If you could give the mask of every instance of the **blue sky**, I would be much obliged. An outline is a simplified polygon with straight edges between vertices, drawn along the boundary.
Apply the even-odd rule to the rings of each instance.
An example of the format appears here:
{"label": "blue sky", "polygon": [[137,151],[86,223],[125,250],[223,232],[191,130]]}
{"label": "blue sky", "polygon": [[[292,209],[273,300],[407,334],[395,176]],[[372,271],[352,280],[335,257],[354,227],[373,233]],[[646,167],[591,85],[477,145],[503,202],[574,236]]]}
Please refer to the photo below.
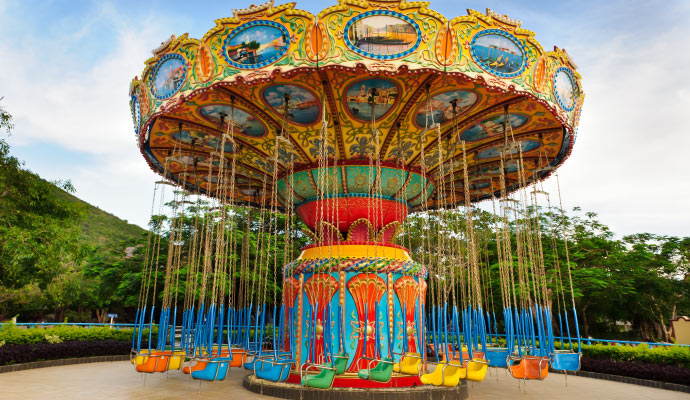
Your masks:
{"label": "blue sky", "polygon": [[[567,49],[579,67],[586,97],[576,144],[572,156],[559,171],[565,205],[599,213],[602,221],[620,235],[641,232],[690,236],[690,180],[687,176],[690,144],[690,86],[687,75],[690,57],[690,2],[609,1],[476,1],[434,0],[429,7],[449,17],[466,14],[467,7],[481,11],[488,8],[523,22],[522,27],[536,32],[536,37],[547,50],[555,45]],[[120,217],[143,226],[148,221],[155,174],[151,172],[136,148],[128,105],[128,86],[133,77],[140,74],[151,51],[172,34],[200,37],[215,24],[212,20],[233,15],[231,9],[250,6],[250,0],[196,2],[192,1],[0,1],[0,97],[5,96],[2,105],[15,116],[16,129],[9,140],[14,154],[25,161],[28,168],[48,179],[72,179],[79,197]],[[309,1],[298,1],[297,7],[315,13],[337,1]],[[553,182],[548,181],[545,188],[555,192]]]}

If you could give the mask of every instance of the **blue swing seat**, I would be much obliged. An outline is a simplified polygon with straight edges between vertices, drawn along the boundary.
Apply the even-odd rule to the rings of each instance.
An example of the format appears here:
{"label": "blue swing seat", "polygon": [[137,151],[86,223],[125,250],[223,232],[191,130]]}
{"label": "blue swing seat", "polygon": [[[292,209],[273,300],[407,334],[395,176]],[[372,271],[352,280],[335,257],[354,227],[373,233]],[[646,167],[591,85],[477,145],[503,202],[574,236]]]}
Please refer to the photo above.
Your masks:
{"label": "blue swing seat", "polygon": [[496,367],[507,368],[508,362],[508,358],[509,352],[507,348],[487,348],[485,353],[485,357],[491,367]]}
{"label": "blue swing seat", "polygon": [[243,366],[246,369],[252,371],[254,370],[254,365],[257,360],[265,355],[262,351],[256,352],[248,351],[247,354],[248,356],[252,356],[252,360],[244,363]]}
{"label": "blue swing seat", "polygon": [[276,359],[273,355],[262,358],[258,358],[254,363],[254,375],[258,378],[275,382],[283,382],[288,378],[291,365],[295,363],[294,359],[290,358],[285,354],[279,354]]}
{"label": "blue swing seat", "polygon": [[217,357],[207,361],[204,369],[192,372],[191,374],[192,378],[197,379],[209,381],[224,380],[226,377],[232,357]]}
{"label": "blue swing seat", "polygon": [[580,370],[581,362],[581,353],[576,353],[568,351],[566,352],[557,352],[553,356],[551,362],[551,368],[554,370],[576,372]]}
{"label": "blue swing seat", "polygon": [[[243,363],[243,367],[248,370],[253,371],[255,370],[255,363],[259,360],[267,358],[265,357],[270,357],[274,358],[274,353],[269,350],[262,352],[256,354],[249,354],[253,356],[253,360]],[[287,352],[278,352],[278,359],[284,358],[287,356],[291,356],[291,353]],[[266,367],[262,365],[258,368],[263,369]]]}
{"label": "blue swing seat", "polygon": [[253,359],[250,361],[244,363],[243,366],[246,369],[252,371],[254,370],[254,366],[256,362],[261,355],[259,354],[260,355],[255,355]]}

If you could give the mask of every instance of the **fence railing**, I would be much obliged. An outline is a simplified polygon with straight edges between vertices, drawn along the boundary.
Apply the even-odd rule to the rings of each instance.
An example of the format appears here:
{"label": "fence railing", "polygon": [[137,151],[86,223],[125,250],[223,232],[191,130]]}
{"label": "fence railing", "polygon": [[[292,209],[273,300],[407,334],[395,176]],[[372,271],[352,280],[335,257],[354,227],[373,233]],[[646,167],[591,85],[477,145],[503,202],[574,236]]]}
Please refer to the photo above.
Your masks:
{"label": "fence railing", "polygon": [[[13,324],[21,328],[44,327],[71,326],[80,326],[89,328],[92,327],[112,327],[116,329],[127,328],[131,328],[135,326],[135,324],[127,323],[81,323],[64,322],[60,323],[54,322],[30,323],[22,323],[18,322]],[[0,323],[0,331],[4,325],[8,325],[13,323]]]}
{"label": "fence railing", "polygon": [[[618,346],[623,345],[636,346],[640,344],[645,344],[651,347],[668,347],[673,346],[690,347],[688,344],[680,344],[657,342],[631,341],[627,340],[607,339],[585,338],[579,338],[583,345],[602,344]],[[568,343],[570,342],[577,344],[577,338],[570,337],[572,338],[558,336],[554,336],[554,340],[561,341]],[[439,337],[444,337],[444,334],[451,338],[454,333],[449,331],[445,332],[441,329],[438,333]],[[500,338],[505,338],[506,334],[499,334],[497,335],[493,333],[490,335],[492,339],[497,336]],[[427,330],[427,338],[431,337],[435,332],[432,330]],[[487,343],[489,338],[487,333]]]}

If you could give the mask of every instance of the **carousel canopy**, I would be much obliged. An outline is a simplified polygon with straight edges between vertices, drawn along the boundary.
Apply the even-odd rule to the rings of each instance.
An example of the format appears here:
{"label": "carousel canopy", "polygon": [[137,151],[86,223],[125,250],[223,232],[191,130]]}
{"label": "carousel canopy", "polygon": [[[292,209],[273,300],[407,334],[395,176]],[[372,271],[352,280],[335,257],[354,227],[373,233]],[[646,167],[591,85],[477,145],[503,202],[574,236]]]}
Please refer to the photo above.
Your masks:
{"label": "carousel canopy", "polygon": [[[487,10],[486,14],[468,9],[468,15],[449,19],[427,8],[428,3],[399,0],[362,1],[340,0],[316,16],[294,8],[294,3],[274,6],[273,2],[234,11],[234,17],[216,20],[216,25],[200,39],[173,36],[159,47],[130,87],[131,107],[140,150],[153,170],[192,192],[230,196],[235,204],[283,207],[288,197],[297,205],[324,193],[349,196],[371,193],[374,185],[380,185],[380,195],[407,204],[410,211],[464,203],[467,192],[474,202],[501,194],[501,182],[505,182],[504,193],[544,178],[565,161],[571,151],[584,95],[575,65],[564,50],[545,51],[529,30],[521,28],[521,23]],[[220,165],[233,165],[234,181],[219,178]],[[320,179],[316,171],[328,169],[328,179]],[[227,186],[221,192],[219,182]]]}

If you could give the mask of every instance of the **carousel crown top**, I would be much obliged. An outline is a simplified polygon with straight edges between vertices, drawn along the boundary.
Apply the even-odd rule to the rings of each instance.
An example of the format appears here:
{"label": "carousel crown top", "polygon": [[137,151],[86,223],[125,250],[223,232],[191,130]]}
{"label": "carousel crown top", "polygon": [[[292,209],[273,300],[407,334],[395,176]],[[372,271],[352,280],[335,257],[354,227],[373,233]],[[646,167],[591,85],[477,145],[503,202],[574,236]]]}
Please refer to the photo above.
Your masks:
{"label": "carousel crown top", "polygon": [[289,204],[296,208],[326,193],[331,197],[375,196],[405,204],[409,211],[438,208],[502,196],[549,175],[570,155],[584,96],[575,64],[564,50],[544,51],[531,31],[521,28],[520,22],[487,10],[486,14],[468,9],[468,15],[449,19],[428,8],[428,2],[342,0],[314,16],[291,3],[275,6],[272,1],[233,12],[233,17],[221,19],[200,39],[173,36],[154,51],[139,79],[135,78],[130,86],[131,106],[139,148],[153,170],[191,192],[232,199],[233,203],[283,209]]}

